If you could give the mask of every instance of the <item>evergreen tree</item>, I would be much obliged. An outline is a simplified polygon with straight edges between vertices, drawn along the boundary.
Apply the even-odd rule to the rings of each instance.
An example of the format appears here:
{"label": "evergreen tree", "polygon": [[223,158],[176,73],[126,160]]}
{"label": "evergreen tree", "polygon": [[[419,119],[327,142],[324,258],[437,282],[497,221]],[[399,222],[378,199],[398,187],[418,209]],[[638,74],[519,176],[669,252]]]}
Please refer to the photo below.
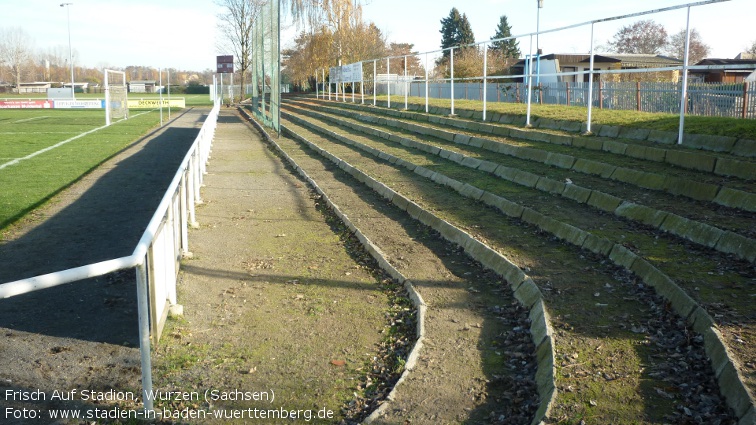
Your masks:
{"label": "evergreen tree", "polygon": [[[497,51],[505,58],[519,58],[521,53],[519,49],[519,44],[516,39],[512,39],[508,40],[496,41],[491,44],[490,49]],[[491,39],[496,39],[510,37],[511,35],[511,26],[508,24],[507,15],[502,15],[495,34]]]}
{"label": "evergreen tree", "polygon": [[473,32],[469,21],[465,13],[461,18],[460,25],[458,31],[458,45],[464,45],[471,44],[475,43],[475,37]]}
{"label": "evergreen tree", "polygon": [[[446,49],[458,45],[458,30],[462,18],[457,8],[455,7],[451,9],[449,16],[441,20],[441,24],[442,26],[440,32],[442,34],[441,47],[442,49]],[[443,58],[449,58],[449,50],[444,50],[443,53]]]}

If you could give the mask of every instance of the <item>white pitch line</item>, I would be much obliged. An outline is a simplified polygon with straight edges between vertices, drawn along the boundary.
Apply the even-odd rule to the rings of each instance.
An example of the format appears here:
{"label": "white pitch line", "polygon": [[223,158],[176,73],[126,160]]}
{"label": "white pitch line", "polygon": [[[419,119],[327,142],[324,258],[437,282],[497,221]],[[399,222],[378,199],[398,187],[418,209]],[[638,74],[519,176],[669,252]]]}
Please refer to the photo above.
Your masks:
{"label": "white pitch line", "polygon": [[19,123],[31,121],[39,119],[43,119],[51,117],[49,116],[38,116],[40,117],[35,117],[19,120],[11,122],[14,123]]}
{"label": "white pitch line", "polygon": [[[77,139],[95,132],[107,127],[108,125],[99,127],[76,136],[60,142],[56,144],[40,150],[28,155],[21,158],[18,158],[0,165],[0,170],[1,170],[9,166],[17,164],[24,160],[30,159],[36,156],[56,148]],[[143,113],[136,115],[138,116],[148,112]],[[120,122],[124,120],[118,121]]]}

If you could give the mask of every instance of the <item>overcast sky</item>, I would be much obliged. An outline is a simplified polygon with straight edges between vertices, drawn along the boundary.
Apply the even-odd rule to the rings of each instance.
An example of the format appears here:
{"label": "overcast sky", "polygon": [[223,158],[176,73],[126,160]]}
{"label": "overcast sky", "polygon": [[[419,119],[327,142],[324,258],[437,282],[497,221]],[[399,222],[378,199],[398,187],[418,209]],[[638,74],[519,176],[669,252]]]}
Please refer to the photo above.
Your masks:
{"label": "overcast sky", "polygon": [[[71,40],[77,54],[76,63],[94,67],[136,65],[201,71],[215,66],[215,55],[230,53],[217,50],[217,15],[220,10],[213,0],[73,0],[71,6],[60,7],[61,0],[1,0],[0,28],[20,27],[30,35],[37,50],[55,48],[68,50],[68,13],[70,10]],[[537,0],[367,0],[363,14],[365,20],[373,21],[391,41],[413,43],[417,52],[438,51],[440,44],[440,20],[448,15],[453,6],[467,15],[478,42],[491,38],[501,15],[507,15],[514,36],[536,31],[537,15]],[[732,0],[724,2],[691,8],[691,27],[698,29],[704,41],[712,47],[711,57],[732,58],[756,39],[756,0]],[[662,8],[687,3],[679,0],[635,0],[631,1],[605,0],[544,0],[544,7],[540,12],[541,31],[609,17]],[[670,34],[686,27],[686,8],[648,16],[595,24],[593,38],[597,46],[604,45],[620,27],[642,19],[652,19],[665,26]],[[545,53],[589,52],[591,38],[590,25],[540,37],[539,43]],[[285,47],[297,31],[293,25],[283,32]],[[527,54],[529,39],[520,39],[520,49]]]}

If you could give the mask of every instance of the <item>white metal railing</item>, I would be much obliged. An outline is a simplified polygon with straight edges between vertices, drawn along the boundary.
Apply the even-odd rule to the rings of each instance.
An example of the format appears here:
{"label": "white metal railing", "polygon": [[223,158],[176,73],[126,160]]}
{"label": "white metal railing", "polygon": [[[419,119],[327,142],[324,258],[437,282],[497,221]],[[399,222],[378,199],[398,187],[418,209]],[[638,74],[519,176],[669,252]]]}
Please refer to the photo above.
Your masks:
{"label": "white metal railing", "polygon": [[[526,87],[525,99],[527,103],[526,124],[530,127],[531,113],[531,105],[538,89],[533,79],[547,76],[558,77],[578,75],[591,75],[637,73],[667,71],[681,71],[682,79],[676,109],[679,113],[678,144],[682,143],[688,96],[688,70],[741,69],[748,69],[746,65],[726,66],[721,65],[687,66],[689,54],[690,16],[690,8],[726,2],[732,0],[702,0],[700,1],[619,16],[609,17],[531,33],[473,43],[468,45],[452,47],[435,51],[367,60],[360,63],[373,63],[372,82],[364,77],[358,81],[341,81],[334,83],[326,80],[325,68],[314,70],[317,88],[319,82],[323,84],[323,91],[316,91],[316,96],[331,99],[331,89],[334,85],[337,99],[342,96],[343,101],[348,101],[344,88],[348,82],[351,86],[353,103],[355,99],[355,92],[359,83],[361,103],[365,103],[364,88],[367,82],[374,87],[377,83],[379,73],[378,64],[386,63],[383,73],[391,73],[391,60],[396,59],[403,63],[403,75],[408,76],[408,59],[415,57],[420,63],[424,57],[425,79],[420,81],[425,82],[425,111],[429,111],[429,89],[428,62],[429,56],[443,52],[449,54],[449,63],[450,77],[440,80],[450,82],[451,115],[455,113],[455,82],[466,81],[482,81],[482,93],[488,92],[487,85],[489,81],[521,79]],[[681,66],[642,69],[598,70],[594,68],[595,51],[593,34],[594,26],[600,23],[687,8],[685,55]],[[590,26],[590,67],[584,71],[572,72],[544,73],[534,66],[534,61],[541,56],[533,54],[533,37],[542,34],[552,33]],[[519,38],[530,38],[529,52],[525,60],[526,64],[521,75],[503,75],[493,76],[488,74],[487,53],[489,44],[500,41],[515,40]],[[454,50],[460,51],[466,48],[482,49],[482,71],[479,76],[467,78],[454,77]],[[593,102],[588,100],[586,124],[587,132],[591,132]],[[594,77],[587,82],[587,99],[594,99]],[[391,108],[392,94],[391,84],[386,84],[387,106]],[[405,108],[407,107],[409,91],[406,86],[410,83],[405,80],[401,83],[405,86],[403,90]],[[488,96],[483,96],[482,120],[486,120]],[[375,87],[373,93],[373,105],[377,104]]]}
{"label": "white metal railing", "polygon": [[220,103],[216,102],[183,160],[137,245],[131,255],[6,283],[0,285],[0,299],[6,298],[128,269],[136,269],[143,404],[146,412],[153,409],[153,401],[147,396],[152,390],[150,343],[151,334],[157,342],[170,305],[177,303],[176,290],[179,262],[182,255],[188,253],[188,227],[196,227],[195,204],[201,203],[200,190],[217,124]]}

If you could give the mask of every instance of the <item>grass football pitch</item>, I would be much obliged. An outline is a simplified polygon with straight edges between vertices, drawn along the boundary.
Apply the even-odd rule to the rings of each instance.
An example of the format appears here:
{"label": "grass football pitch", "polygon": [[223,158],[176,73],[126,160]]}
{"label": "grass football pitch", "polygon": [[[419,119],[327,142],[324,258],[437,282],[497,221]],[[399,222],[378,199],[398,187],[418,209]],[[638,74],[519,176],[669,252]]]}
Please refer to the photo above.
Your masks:
{"label": "grass football pitch", "polygon": [[43,204],[56,194],[70,185],[158,125],[160,121],[159,111],[132,111],[130,118],[104,128],[104,112],[99,110],[6,109],[0,111],[0,189],[0,232],[32,210]]}

